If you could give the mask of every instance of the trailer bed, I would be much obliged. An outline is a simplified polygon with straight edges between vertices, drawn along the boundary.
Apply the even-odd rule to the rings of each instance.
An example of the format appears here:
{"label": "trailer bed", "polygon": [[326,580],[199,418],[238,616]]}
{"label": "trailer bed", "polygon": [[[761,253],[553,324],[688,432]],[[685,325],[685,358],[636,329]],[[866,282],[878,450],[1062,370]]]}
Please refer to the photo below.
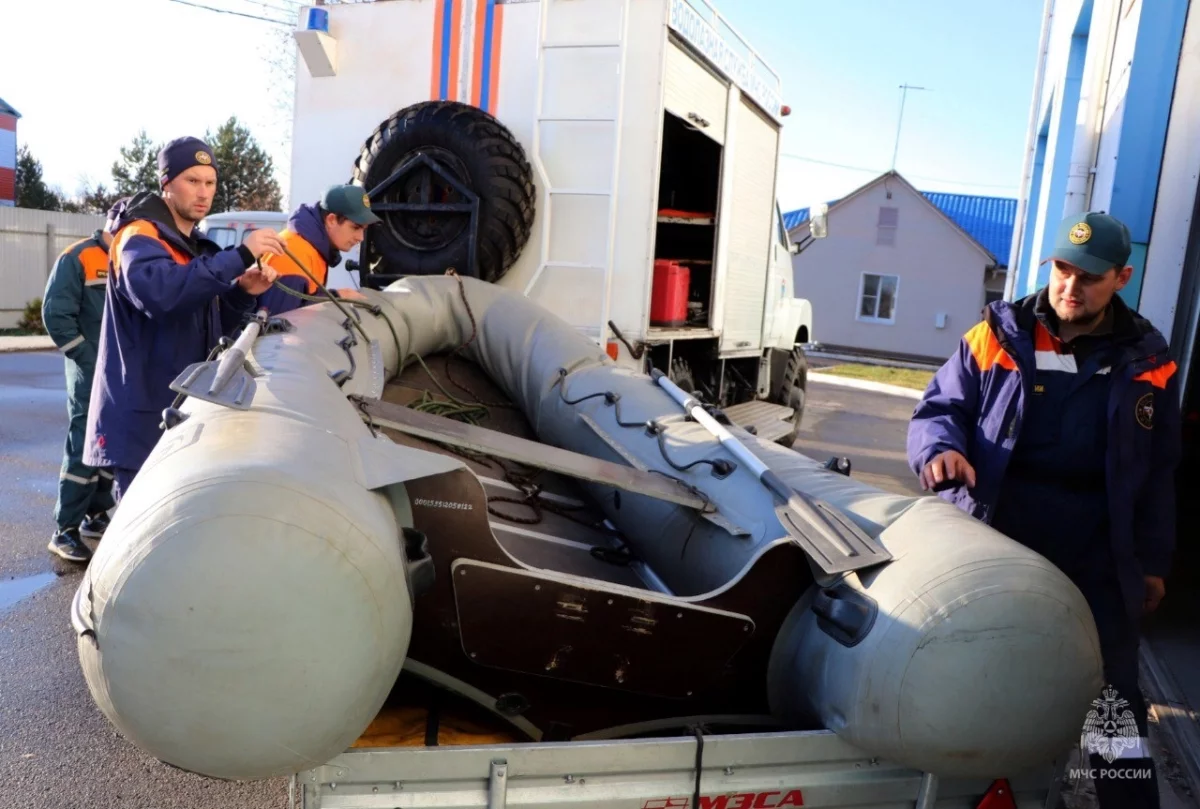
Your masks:
{"label": "trailer bed", "polygon": [[[800,732],[706,736],[702,745],[693,737],[593,742],[353,749],[317,768],[294,775],[292,782],[293,805],[307,809],[382,809],[428,807],[443,809],[499,809],[503,807],[570,807],[577,809],[691,809],[697,789],[697,758],[701,758],[700,809],[783,809],[787,807],[856,807],[874,809],[974,809],[992,784],[986,781],[943,781],[936,783],[936,798],[918,805],[923,778],[919,772],[867,757],[829,731]],[[1053,768],[1011,781],[1018,809],[1042,809],[1049,804],[1047,797]]]}

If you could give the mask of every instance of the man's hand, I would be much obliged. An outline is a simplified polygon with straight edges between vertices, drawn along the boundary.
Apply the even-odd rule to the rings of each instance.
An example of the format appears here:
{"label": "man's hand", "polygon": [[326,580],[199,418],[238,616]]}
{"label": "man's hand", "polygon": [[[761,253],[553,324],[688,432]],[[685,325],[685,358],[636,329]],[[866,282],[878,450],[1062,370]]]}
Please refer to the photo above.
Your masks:
{"label": "man's hand", "polygon": [[260,257],[265,253],[272,253],[278,255],[285,255],[285,250],[283,244],[275,230],[267,228],[253,230],[242,242],[256,259]]}
{"label": "man's hand", "polygon": [[271,267],[263,265],[260,270],[256,265],[237,278],[238,285],[249,295],[257,297],[270,289],[278,275]]}
{"label": "man's hand", "polygon": [[1146,616],[1154,612],[1165,595],[1165,584],[1162,577],[1146,575],[1144,576],[1145,588],[1143,612]]}
{"label": "man's hand", "polygon": [[974,487],[976,483],[976,477],[975,470],[961,453],[953,450],[948,450],[934,457],[923,469],[920,476],[921,485],[926,490],[931,490],[937,485],[950,480],[964,482],[970,487]]}

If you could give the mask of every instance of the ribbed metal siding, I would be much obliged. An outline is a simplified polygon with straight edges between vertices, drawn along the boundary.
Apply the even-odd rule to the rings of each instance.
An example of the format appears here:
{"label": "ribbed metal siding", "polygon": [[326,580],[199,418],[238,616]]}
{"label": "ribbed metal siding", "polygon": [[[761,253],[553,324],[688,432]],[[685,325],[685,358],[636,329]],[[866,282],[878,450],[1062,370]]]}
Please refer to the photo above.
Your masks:
{"label": "ribbed metal siding", "polygon": [[937,192],[922,192],[924,196],[978,242],[1002,264],[1007,264],[1012,239],[1017,203],[1016,199]]}
{"label": "ribbed metal siding", "polygon": [[[19,314],[29,300],[42,297],[52,263],[62,251],[80,239],[90,235],[104,224],[104,216],[49,212],[0,206],[0,327],[10,327],[15,321],[14,310]],[[52,225],[54,229],[53,245],[47,246],[47,225]]]}
{"label": "ribbed metal siding", "polygon": [[14,203],[15,195],[15,172],[17,152],[16,129],[16,117],[3,112],[3,102],[0,100],[0,205],[10,206]]}

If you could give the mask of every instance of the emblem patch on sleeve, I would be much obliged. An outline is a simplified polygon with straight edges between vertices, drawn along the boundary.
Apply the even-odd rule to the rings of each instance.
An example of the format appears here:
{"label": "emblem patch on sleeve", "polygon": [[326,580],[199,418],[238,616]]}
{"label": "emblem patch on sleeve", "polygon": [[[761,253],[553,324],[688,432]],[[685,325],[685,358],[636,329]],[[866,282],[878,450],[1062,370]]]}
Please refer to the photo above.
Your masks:
{"label": "emblem patch on sleeve", "polygon": [[1154,393],[1147,393],[1139,398],[1135,406],[1135,417],[1139,425],[1148,430],[1153,429],[1154,405]]}

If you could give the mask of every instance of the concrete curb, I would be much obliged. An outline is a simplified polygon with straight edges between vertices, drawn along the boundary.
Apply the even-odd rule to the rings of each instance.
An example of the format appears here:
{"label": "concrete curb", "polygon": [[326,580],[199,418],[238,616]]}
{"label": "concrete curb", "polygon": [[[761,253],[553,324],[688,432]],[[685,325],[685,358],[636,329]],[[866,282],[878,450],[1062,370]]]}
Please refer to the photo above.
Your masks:
{"label": "concrete curb", "polygon": [[891,395],[917,400],[922,398],[924,392],[909,388],[858,379],[818,373],[810,371],[806,377],[809,381]]}
{"label": "concrete curb", "polygon": [[812,349],[806,348],[805,352],[810,359],[823,360],[840,363],[844,363],[927,371],[935,371],[940,368],[940,364],[898,360],[872,356],[823,351],[819,349]]}
{"label": "concrete curb", "polygon": [[0,353],[55,350],[56,346],[51,338],[45,334],[37,336],[20,336],[0,337]]}

